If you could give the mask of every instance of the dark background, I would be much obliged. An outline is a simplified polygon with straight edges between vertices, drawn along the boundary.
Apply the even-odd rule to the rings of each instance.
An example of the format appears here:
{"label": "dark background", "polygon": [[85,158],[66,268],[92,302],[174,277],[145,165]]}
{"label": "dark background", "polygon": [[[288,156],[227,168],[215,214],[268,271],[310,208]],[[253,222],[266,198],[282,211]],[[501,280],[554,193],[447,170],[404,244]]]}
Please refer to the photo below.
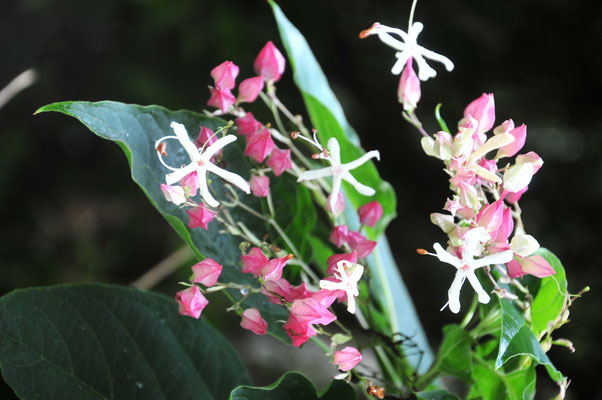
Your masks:
{"label": "dark background", "polygon": [[[180,247],[182,243],[130,179],[126,160],[118,147],[99,139],[74,120],[57,114],[31,115],[41,105],[62,100],[111,100],[201,111],[208,99],[209,71],[224,60],[232,60],[242,69],[239,80],[252,76],[252,61],[265,42],[271,39],[282,49],[271,12],[264,1],[124,0],[87,1],[65,0],[0,1],[0,88],[26,68],[35,67],[39,80],[0,110],[0,294],[21,287],[80,281],[96,281],[127,284]],[[510,118],[529,127],[525,150],[537,152],[546,162],[521,201],[526,229],[563,261],[572,293],[589,284],[593,290],[571,308],[572,323],[556,333],[573,341],[577,350],[573,355],[563,348],[550,350],[551,359],[572,381],[567,399],[602,399],[596,378],[602,365],[600,344],[602,299],[600,295],[600,211],[602,188],[601,129],[602,12],[599,1],[536,0],[422,0],[418,5],[415,19],[426,24],[418,43],[452,58],[456,66],[452,74],[433,61],[438,77],[423,84],[418,113],[430,133],[437,129],[431,110],[440,101],[447,124],[454,127],[466,104],[484,92],[495,94],[497,122]],[[380,149],[382,161],[378,165],[383,177],[396,187],[399,215],[387,232],[399,265],[433,346],[439,345],[442,325],[459,320],[449,312],[439,312],[452,276],[446,268],[427,257],[417,257],[413,249],[446,239],[429,221],[429,214],[441,209],[449,193],[440,162],[422,154],[417,132],[402,120],[396,94],[398,78],[389,73],[395,53],[374,37],[359,41],[358,33],[376,21],[405,29],[411,1],[283,1],[279,2],[290,20],[304,33],[366,149]],[[303,110],[288,67],[278,92],[293,111]],[[237,322],[215,310],[208,313],[214,324],[225,330]],[[187,274],[183,270],[156,288],[170,294],[177,290],[176,281]],[[539,374],[540,397],[549,388],[544,375]],[[257,383],[267,383],[276,377],[268,374]],[[249,108],[259,116],[263,115],[259,108]]]}

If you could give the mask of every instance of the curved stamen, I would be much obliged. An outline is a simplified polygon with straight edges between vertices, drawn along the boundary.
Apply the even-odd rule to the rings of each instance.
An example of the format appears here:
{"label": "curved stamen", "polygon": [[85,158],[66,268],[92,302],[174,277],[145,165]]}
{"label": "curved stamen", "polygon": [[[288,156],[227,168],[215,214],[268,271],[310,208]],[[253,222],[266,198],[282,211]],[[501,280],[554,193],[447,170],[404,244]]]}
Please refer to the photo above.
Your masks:
{"label": "curved stamen", "polygon": [[[175,136],[166,136],[161,138],[155,142],[155,150],[164,140],[169,139],[173,139],[177,140],[179,139]],[[179,168],[174,168],[166,164],[162,157],[163,157],[161,153],[157,150],[158,157],[162,165],[169,169],[175,171]]]}

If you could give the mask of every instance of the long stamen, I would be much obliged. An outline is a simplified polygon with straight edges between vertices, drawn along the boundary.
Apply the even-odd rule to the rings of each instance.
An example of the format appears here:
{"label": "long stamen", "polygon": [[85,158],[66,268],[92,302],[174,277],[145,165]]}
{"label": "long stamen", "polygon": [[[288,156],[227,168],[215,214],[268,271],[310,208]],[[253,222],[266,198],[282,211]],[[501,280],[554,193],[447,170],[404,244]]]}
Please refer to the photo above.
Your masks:
{"label": "long stamen", "polygon": [[162,165],[169,169],[173,171],[176,171],[177,169],[170,166],[166,164],[166,163],[163,159],[163,155],[164,155],[159,149],[159,147],[165,140],[170,139],[174,139],[178,140],[179,139],[175,136],[165,136],[155,142],[155,147],[157,150],[158,157]]}
{"label": "long stamen", "polygon": [[313,134],[313,140],[303,135],[299,132],[292,132],[290,136],[294,139],[300,138],[311,144],[316,147],[321,151],[325,150],[324,149],[319,142],[316,135],[317,131],[314,129],[312,130]]}

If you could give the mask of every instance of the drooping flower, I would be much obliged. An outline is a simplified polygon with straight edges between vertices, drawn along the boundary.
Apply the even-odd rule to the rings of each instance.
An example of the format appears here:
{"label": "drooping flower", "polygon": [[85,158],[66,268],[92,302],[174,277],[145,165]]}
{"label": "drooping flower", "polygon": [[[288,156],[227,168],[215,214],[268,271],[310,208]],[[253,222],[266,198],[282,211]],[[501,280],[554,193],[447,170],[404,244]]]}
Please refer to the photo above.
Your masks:
{"label": "drooping flower", "polygon": [[328,307],[312,298],[296,299],[291,308],[291,314],[293,314],[299,322],[303,323],[327,325],[336,320],[336,316],[328,310]]}
{"label": "drooping flower", "polygon": [[328,196],[327,201],[325,206],[325,210],[330,213],[336,218],[342,214],[345,208],[345,200],[343,194],[339,191],[334,202],[334,209],[331,205],[333,197],[332,194]]}
{"label": "drooping flower", "polygon": [[[413,57],[416,61],[419,69],[418,76],[423,81],[436,76],[436,71],[428,65],[424,58],[426,58],[443,63],[445,67],[448,71],[452,71],[454,67],[453,63],[446,57],[429,50],[417,44],[417,37],[423,29],[423,24],[419,22],[414,22],[407,33],[400,29],[390,27],[376,23],[370,28],[365,30],[360,33],[360,38],[364,38],[370,35],[377,34],[380,40],[397,51],[396,55],[397,61],[391,70],[394,75],[400,74],[409,59]],[[399,36],[403,41],[394,38],[391,34]]]}
{"label": "drooping flower", "polygon": [[319,283],[320,288],[333,291],[336,290],[342,290],[346,293],[348,305],[347,310],[351,313],[355,313],[356,308],[355,301],[355,297],[359,296],[359,292],[357,285],[364,271],[364,267],[359,264],[349,262],[345,260],[340,260],[335,269],[334,276],[337,280],[337,282],[326,280],[321,280]]}
{"label": "drooping flower", "polygon": [[205,258],[204,260],[192,266],[193,275],[192,280],[193,283],[200,283],[208,287],[215,285],[220,274],[222,270],[222,265],[210,258]]}
{"label": "drooping flower", "polygon": [[341,371],[348,371],[355,367],[362,359],[362,355],[357,349],[353,347],[347,346],[341,350],[334,353],[334,357],[333,364],[336,364]]}
{"label": "drooping flower", "polygon": [[417,104],[420,99],[421,95],[420,82],[412,66],[412,58],[409,58],[407,62],[406,66],[401,75],[400,82],[398,88],[398,101],[403,104],[404,110],[410,112],[416,108]]}
{"label": "drooping flower", "polygon": [[208,229],[208,224],[213,220],[215,216],[215,212],[209,209],[202,203],[200,206],[192,208],[186,210],[186,212],[189,217],[189,227],[192,229],[197,227],[201,227],[206,230]]}
{"label": "drooping flower", "polygon": [[271,153],[270,157],[266,163],[267,166],[270,167],[276,176],[280,176],[285,170],[292,168],[291,155],[291,149],[282,150],[277,148],[274,148]]}
{"label": "drooping flower", "polygon": [[286,330],[294,346],[298,347],[307,341],[311,337],[316,335],[317,333],[309,323],[305,322],[301,322],[291,313],[287,321],[283,326],[283,329]]}
{"label": "drooping flower", "polygon": [[517,256],[507,264],[507,273],[510,278],[517,278],[527,274],[542,278],[555,274],[555,271],[546,259],[538,255],[532,255],[527,257],[521,257]]}
{"label": "drooping flower", "polygon": [[487,303],[491,300],[487,292],[483,289],[475,273],[475,269],[493,264],[504,264],[510,261],[513,256],[513,251],[507,250],[499,253],[493,254],[477,259],[474,258],[481,243],[484,243],[490,240],[490,236],[484,228],[480,227],[472,229],[465,234],[465,243],[461,258],[451,254],[442,247],[439,243],[434,243],[434,247],[436,254],[427,253],[435,256],[441,261],[450,264],[457,269],[455,277],[448,292],[448,303],[450,310],[454,313],[458,313],[460,309],[460,291],[463,284],[467,278],[473,288],[477,292],[478,300],[482,303]]}
{"label": "drooping flower", "polygon": [[261,316],[259,310],[255,308],[249,308],[242,312],[242,319],[240,325],[243,328],[249,330],[258,335],[265,335],[267,331],[268,324]]}
{"label": "drooping flower", "polygon": [[177,136],[166,136],[158,140],[156,146],[166,139],[177,139],[188,154],[191,162],[186,166],[179,168],[174,168],[166,164],[163,160],[161,153],[157,153],[162,164],[167,168],[173,171],[165,176],[166,183],[170,185],[177,182],[192,172],[196,171],[199,184],[200,193],[203,199],[209,206],[214,207],[219,206],[219,202],[213,197],[209,190],[207,179],[207,173],[211,172],[231,183],[246,193],[250,193],[250,189],[249,185],[243,178],[238,175],[223,169],[210,162],[211,158],[222,148],[236,140],[236,136],[232,135],[228,135],[219,139],[203,151],[199,150],[190,139],[184,125],[172,121],[171,126]]}
{"label": "drooping flower", "polygon": [[358,255],[355,250],[350,253],[339,254],[335,254],[331,256],[327,259],[327,264],[328,268],[327,270],[327,274],[332,275],[336,271],[337,265],[339,261],[344,260],[353,264],[357,262]]}
{"label": "drooping flower", "polygon": [[176,300],[178,304],[180,314],[198,319],[202,311],[206,306],[208,304],[208,300],[203,296],[199,288],[195,285],[184,290],[177,292],[176,296]]}
{"label": "drooping flower", "polygon": [[270,182],[269,178],[265,175],[253,175],[250,182],[250,187],[253,194],[258,197],[267,197],[270,192],[270,186],[269,188]]}
{"label": "drooping flower", "polygon": [[493,94],[489,94],[483,93],[480,97],[474,100],[465,108],[464,113],[465,117],[471,116],[479,122],[476,128],[477,132],[487,132],[493,127],[495,120],[495,106]]}
{"label": "drooping flower", "polygon": [[285,68],[285,61],[284,57],[281,53],[271,41],[268,41],[258,55],[254,62],[254,71],[266,81],[278,81],[281,77]]}
{"label": "drooping flower", "polygon": [[351,184],[361,194],[367,196],[371,196],[375,194],[375,190],[367,186],[360,183],[351,175],[349,171],[358,167],[373,158],[380,159],[380,153],[375,150],[369,152],[363,155],[359,158],[353,161],[343,164],[341,163],[340,154],[340,147],[337,139],[333,137],[328,140],[328,155],[322,156],[332,164],[328,167],[306,171],[300,174],[297,180],[299,182],[316,179],[329,176],[333,176],[333,183],[329,201],[331,209],[335,209],[335,203],[340,192],[341,181],[344,180]]}
{"label": "drooping flower", "polygon": [[161,190],[166,200],[175,204],[175,205],[179,205],[186,202],[186,196],[184,190],[181,186],[174,185],[174,186],[169,185],[161,184]]}

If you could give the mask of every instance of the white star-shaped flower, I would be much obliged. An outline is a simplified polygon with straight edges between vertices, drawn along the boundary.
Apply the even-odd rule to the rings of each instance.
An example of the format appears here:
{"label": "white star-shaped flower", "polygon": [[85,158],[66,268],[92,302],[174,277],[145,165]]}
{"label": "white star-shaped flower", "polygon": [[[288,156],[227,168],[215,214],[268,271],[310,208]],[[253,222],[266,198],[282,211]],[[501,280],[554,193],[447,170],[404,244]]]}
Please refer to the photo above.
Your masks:
{"label": "white star-shaped flower", "polygon": [[[430,78],[436,76],[436,71],[428,65],[424,58],[427,58],[442,63],[448,71],[453,71],[454,65],[451,60],[444,56],[429,50],[417,44],[417,37],[423,29],[423,24],[419,22],[414,22],[407,33],[400,29],[390,27],[376,23],[370,28],[364,31],[359,36],[363,38],[375,34],[380,38],[380,40],[397,51],[396,55],[397,61],[394,65],[391,71],[394,75],[399,75],[410,58],[415,59],[418,65],[418,75],[419,79],[425,81]],[[391,34],[399,36],[403,41],[394,38]]]}
{"label": "white star-shaped flower", "polygon": [[342,290],[346,292],[347,300],[348,304],[347,311],[354,314],[356,310],[355,299],[359,294],[357,284],[363,274],[364,268],[362,265],[350,262],[346,260],[342,260],[336,263],[334,277],[340,281],[336,282],[326,280],[321,280],[319,283],[320,288],[332,291],[337,290]]}
{"label": "white star-shaped flower", "polygon": [[463,250],[461,259],[451,254],[442,247],[439,243],[434,243],[434,247],[436,254],[427,253],[435,256],[441,261],[453,265],[457,270],[455,277],[448,292],[448,303],[450,310],[454,313],[458,313],[460,309],[460,291],[466,278],[477,293],[479,302],[487,304],[490,300],[490,295],[483,289],[475,273],[475,269],[493,264],[503,264],[512,260],[513,256],[512,250],[507,250],[503,252],[492,254],[482,258],[476,259],[474,257],[480,244],[490,240],[490,236],[484,228],[480,227],[468,231],[465,235],[465,245]]}
{"label": "white star-shaped flower", "polygon": [[375,150],[368,152],[357,159],[348,163],[341,164],[340,155],[340,147],[336,138],[333,137],[328,140],[328,150],[327,155],[322,154],[322,157],[330,162],[332,166],[303,172],[299,176],[297,182],[316,179],[329,176],[333,177],[332,191],[330,197],[330,206],[334,211],[342,180],[349,182],[361,194],[367,196],[372,196],[376,193],[374,189],[360,183],[353,177],[349,171],[358,167],[372,158],[380,159],[380,153]]}
{"label": "white star-shaped flower", "polygon": [[219,139],[205,149],[199,149],[191,140],[183,124],[175,122],[171,122],[170,126],[174,131],[176,136],[166,136],[160,139],[156,142],[155,147],[165,140],[170,139],[177,139],[188,154],[190,158],[191,162],[187,165],[180,168],[173,168],[165,163],[160,152],[158,154],[161,163],[167,168],[173,171],[165,176],[165,180],[168,185],[173,185],[192,172],[196,171],[199,185],[199,191],[203,199],[209,206],[214,207],[219,206],[219,202],[210,193],[207,181],[207,172],[211,172],[231,183],[246,193],[250,193],[250,187],[247,181],[238,175],[223,169],[217,166],[210,161],[213,156],[220,150],[237,139],[235,135],[228,135]]}

